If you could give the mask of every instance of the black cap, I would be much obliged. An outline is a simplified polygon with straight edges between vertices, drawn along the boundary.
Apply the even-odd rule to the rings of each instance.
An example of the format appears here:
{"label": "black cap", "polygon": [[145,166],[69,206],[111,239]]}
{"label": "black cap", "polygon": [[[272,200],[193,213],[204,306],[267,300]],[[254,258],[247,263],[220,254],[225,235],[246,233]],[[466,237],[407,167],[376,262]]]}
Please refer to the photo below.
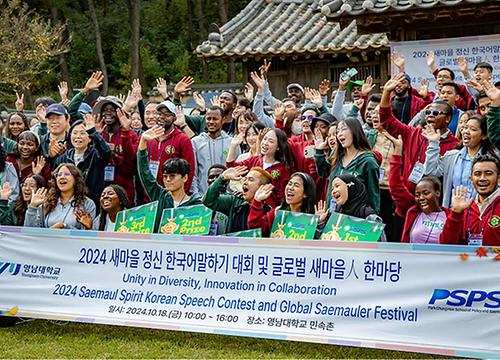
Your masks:
{"label": "black cap", "polygon": [[336,123],[338,120],[331,114],[326,112],[319,115],[319,116],[312,119],[310,127],[311,127],[311,130],[314,130],[315,124],[316,126],[317,121],[322,121],[330,125],[333,123]]}

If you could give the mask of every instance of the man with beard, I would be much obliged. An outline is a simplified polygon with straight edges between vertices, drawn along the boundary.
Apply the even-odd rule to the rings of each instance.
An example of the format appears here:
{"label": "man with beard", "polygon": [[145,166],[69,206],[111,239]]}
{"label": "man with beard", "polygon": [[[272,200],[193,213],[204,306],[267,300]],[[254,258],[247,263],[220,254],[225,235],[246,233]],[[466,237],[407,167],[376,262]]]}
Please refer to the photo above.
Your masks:
{"label": "man with beard", "polygon": [[500,246],[500,189],[498,185],[500,181],[500,163],[498,159],[490,155],[481,155],[473,161],[471,177],[470,177],[472,184],[477,192],[476,198],[467,200],[467,193],[466,189],[457,188],[453,190],[452,207],[452,216],[453,222],[446,223],[443,232],[443,237],[447,239],[450,243],[455,243],[479,246]]}
{"label": "man with beard", "polygon": [[[368,95],[374,87],[372,76],[367,77],[366,81],[358,80],[353,82],[350,77],[346,78],[343,78],[345,72],[339,76],[339,87],[335,94],[332,105],[332,115],[339,121],[343,120],[350,114],[353,103],[363,98],[365,106],[368,99]],[[356,115],[354,115],[361,124],[364,122],[365,108],[364,105]],[[345,103],[346,93],[350,91],[350,97],[352,102]]]}
{"label": "man with beard", "polygon": [[[404,152],[404,160],[403,177],[406,181],[407,188],[413,191],[423,175],[425,159],[425,153],[428,143],[422,133],[423,129],[419,127],[413,127],[405,124],[397,120],[392,112],[390,99],[391,93],[397,87],[405,80],[405,73],[400,73],[393,77],[385,84],[381,100],[379,113],[381,126],[394,138],[402,137]],[[454,149],[458,141],[448,129],[448,125],[451,120],[452,109],[446,102],[438,101],[429,105],[425,112],[426,121],[426,125],[434,127],[435,130],[440,132],[440,155],[443,155],[446,151]]]}
{"label": "man with beard", "polygon": [[191,188],[191,193],[204,195],[208,188],[208,170],[213,164],[225,164],[232,139],[223,129],[223,117],[224,111],[221,107],[213,106],[206,111],[205,119],[207,132],[202,132],[197,136],[192,139],[192,144],[195,157],[195,167],[194,176]]}
{"label": "man with beard", "polygon": [[125,189],[130,200],[134,204],[135,195],[134,176],[136,168],[136,151],[138,140],[138,136],[134,131],[130,129],[131,122],[126,113],[122,111],[122,104],[120,100],[113,96],[108,96],[99,101],[94,108],[94,113],[99,115],[104,124],[100,134],[107,143],[113,153],[104,171],[104,176],[105,186],[112,184],[116,184],[120,185]]}
{"label": "man with beard", "polygon": [[[236,121],[233,117],[233,111],[237,105],[238,100],[236,95],[230,91],[223,91],[219,97],[220,108],[223,112],[222,116],[223,124],[222,130],[223,130],[228,134],[233,134],[235,130]],[[206,129],[206,114],[204,115],[185,115],[185,119],[180,119],[175,123],[179,128],[189,136],[193,133],[196,135],[203,133]],[[194,81],[192,77],[183,77],[176,85],[174,89],[174,105],[181,105],[180,97],[182,93],[189,91]],[[185,128],[189,126],[189,130]]]}
{"label": "man with beard", "polygon": [[149,165],[151,172],[161,186],[163,179],[163,165],[165,161],[171,158],[181,158],[186,160],[190,165],[190,172],[184,189],[187,193],[191,187],[195,166],[193,148],[190,139],[184,133],[173,125],[177,117],[182,117],[183,113],[178,113],[174,104],[171,101],[167,100],[155,106],[159,116],[156,124],[164,129],[164,134],[159,137],[154,139],[147,143]]}
{"label": "man with beard", "polygon": [[395,117],[405,124],[409,124],[413,117],[426,106],[426,102],[421,98],[412,94],[411,79],[408,75],[405,75],[401,82],[397,86],[394,90],[394,96],[391,101],[392,111]]}
{"label": "man with beard", "polygon": [[[245,165],[231,168],[224,171],[210,186],[203,200],[204,205],[216,211],[226,214],[228,218],[227,229],[227,233],[248,230],[248,217],[250,209],[250,205],[254,197],[255,193],[261,185],[269,184],[272,180],[271,174],[259,167],[254,167],[249,172]],[[227,183],[231,180],[239,181],[244,178],[242,187],[243,193],[241,198],[226,192]],[[271,210],[271,206],[265,205],[266,212]]]}

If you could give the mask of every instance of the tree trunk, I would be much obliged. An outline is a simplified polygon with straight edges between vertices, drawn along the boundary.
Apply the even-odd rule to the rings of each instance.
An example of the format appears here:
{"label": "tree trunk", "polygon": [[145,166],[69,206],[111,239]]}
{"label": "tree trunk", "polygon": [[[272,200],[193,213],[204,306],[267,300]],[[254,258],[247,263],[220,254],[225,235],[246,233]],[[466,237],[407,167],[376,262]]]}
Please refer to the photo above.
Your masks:
{"label": "tree trunk", "polygon": [[[58,56],[59,58],[59,65],[63,81],[64,80],[68,84],[68,88],[72,90],[72,86],[70,76],[69,69],[64,52]],[[49,3],[51,13],[52,21],[55,26],[58,26],[64,19],[64,15],[62,15],[63,20],[59,16],[58,10],[53,1],[50,1],[50,5]],[[68,37],[67,31],[64,31],[63,35],[62,42],[67,41]]]}
{"label": "tree trunk", "polygon": [[129,10],[129,15],[131,27],[131,79],[139,78],[140,68],[140,55],[139,51],[140,29],[140,14],[141,0],[128,0]]}
{"label": "tree trunk", "polygon": [[207,39],[205,20],[204,4],[204,0],[197,0],[197,5],[198,3],[197,9],[198,27],[200,39],[200,43],[205,40]]}
{"label": "tree trunk", "polygon": [[236,81],[236,73],[235,64],[233,60],[231,60],[227,65],[227,82],[230,83],[235,83]]}
{"label": "tree trunk", "polygon": [[228,20],[228,15],[227,2],[224,0],[218,0],[218,6],[219,16],[221,23],[221,25],[225,24]]}
{"label": "tree trunk", "polygon": [[194,33],[193,20],[193,4],[192,0],[187,0],[187,4],[188,28],[188,32],[187,37],[189,46],[189,50],[192,51],[194,50],[193,33]]}
{"label": "tree trunk", "polygon": [[104,76],[102,88],[102,93],[105,97],[108,91],[108,79],[106,65],[103,52],[102,45],[101,34],[98,20],[96,11],[93,0],[87,0],[91,18],[94,25],[96,41],[96,49],[99,62],[100,68]]}

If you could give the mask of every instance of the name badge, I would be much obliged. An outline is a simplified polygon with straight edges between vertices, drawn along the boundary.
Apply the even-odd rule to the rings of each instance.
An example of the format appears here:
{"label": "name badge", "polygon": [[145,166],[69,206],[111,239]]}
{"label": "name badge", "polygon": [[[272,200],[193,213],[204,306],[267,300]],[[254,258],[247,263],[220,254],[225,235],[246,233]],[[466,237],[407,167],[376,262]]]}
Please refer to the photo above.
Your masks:
{"label": "name badge", "polygon": [[424,165],[421,163],[417,162],[414,167],[408,179],[411,182],[415,184],[417,184],[422,178],[424,174]]}
{"label": "name badge", "polygon": [[112,182],[114,181],[115,167],[116,166],[109,165],[105,167],[104,172],[104,181],[108,182]]}
{"label": "name badge", "polygon": [[386,171],[382,168],[379,168],[379,184],[381,184],[384,178],[385,172]]}
{"label": "name badge", "polygon": [[470,234],[468,237],[468,245],[475,246],[482,246],[482,242],[483,238],[482,234]]}
{"label": "name badge", "polygon": [[216,223],[211,223],[210,226],[209,235],[217,235],[218,229],[218,224]]}
{"label": "name badge", "polygon": [[308,158],[313,158],[315,153],[315,147],[312,145],[308,146],[306,146],[304,150],[304,157],[310,159]]}
{"label": "name badge", "polygon": [[159,162],[157,161],[152,161],[149,163],[149,167],[152,174],[154,178],[157,178],[157,176],[159,168]]}

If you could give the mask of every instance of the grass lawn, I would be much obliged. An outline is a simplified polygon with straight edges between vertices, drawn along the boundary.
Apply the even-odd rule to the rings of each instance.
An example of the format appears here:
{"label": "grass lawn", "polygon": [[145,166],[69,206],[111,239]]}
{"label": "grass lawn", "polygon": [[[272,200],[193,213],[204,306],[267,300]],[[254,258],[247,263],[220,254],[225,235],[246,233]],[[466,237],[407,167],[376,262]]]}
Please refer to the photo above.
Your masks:
{"label": "grass lawn", "polygon": [[0,358],[214,358],[218,359],[227,358],[393,358],[436,358],[437,356],[423,354],[317,344],[227,336],[113,326],[73,323],[58,324],[43,320],[38,320],[6,328],[0,328]]}

